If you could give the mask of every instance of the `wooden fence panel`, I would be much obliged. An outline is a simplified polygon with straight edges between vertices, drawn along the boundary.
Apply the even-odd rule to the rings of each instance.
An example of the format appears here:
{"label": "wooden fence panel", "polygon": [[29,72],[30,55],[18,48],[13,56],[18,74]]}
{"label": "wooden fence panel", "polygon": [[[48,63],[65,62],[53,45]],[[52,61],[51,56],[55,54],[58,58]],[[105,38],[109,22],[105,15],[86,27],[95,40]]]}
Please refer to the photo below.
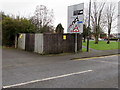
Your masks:
{"label": "wooden fence panel", "polygon": [[74,42],[75,38],[74,40],[74,34],[63,34],[66,35],[66,40],[63,40],[63,52],[74,52]]}
{"label": "wooden fence panel", "polygon": [[82,35],[78,34],[77,38],[78,36],[77,43],[78,41],[77,47],[78,51],[82,51]]}
{"label": "wooden fence panel", "polygon": [[26,38],[25,49],[27,51],[34,51],[34,46],[35,38],[35,34],[26,34]]}
{"label": "wooden fence panel", "polygon": [[52,54],[53,53],[54,54],[63,52],[62,51],[61,47],[62,41],[61,37],[62,39],[62,35],[60,34],[44,34],[43,38],[44,36],[44,47],[43,45],[44,49],[44,53],[51,53]]}
{"label": "wooden fence panel", "polygon": [[[55,53],[53,54],[57,53],[74,52],[75,50],[75,34],[44,34],[44,40],[43,38],[44,44],[43,49],[44,47],[44,53]],[[81,35],[78,34],[78,40],[77,38],[78,42],[78,50],[79,52],[82,48],[82,44],[80,43],[82,43],[82,39]],[[63,39],[63,35],[66,35],[66,40]]]}

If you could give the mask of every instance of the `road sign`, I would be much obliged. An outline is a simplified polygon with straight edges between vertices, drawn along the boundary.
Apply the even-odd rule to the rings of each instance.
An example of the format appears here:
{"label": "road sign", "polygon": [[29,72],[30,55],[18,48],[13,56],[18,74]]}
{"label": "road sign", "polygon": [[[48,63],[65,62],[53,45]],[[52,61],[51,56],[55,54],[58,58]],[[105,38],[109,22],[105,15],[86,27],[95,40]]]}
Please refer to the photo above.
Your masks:
{"label": "road sign", "polygon": [[66,40],[66,35],[63,35],[63,40]]}
{"label": "road sign", "polygon": [[80,3],[82,4],[71,5],[73,6],[68,6],[68,22],[67,29],[67,33],[83,33],[83,23],[84,13],[83,15],[84,11],[84,3]]}
{"label": "road sign", "polygon": [[20,34],[19,38],[22,38],[22,34]]}

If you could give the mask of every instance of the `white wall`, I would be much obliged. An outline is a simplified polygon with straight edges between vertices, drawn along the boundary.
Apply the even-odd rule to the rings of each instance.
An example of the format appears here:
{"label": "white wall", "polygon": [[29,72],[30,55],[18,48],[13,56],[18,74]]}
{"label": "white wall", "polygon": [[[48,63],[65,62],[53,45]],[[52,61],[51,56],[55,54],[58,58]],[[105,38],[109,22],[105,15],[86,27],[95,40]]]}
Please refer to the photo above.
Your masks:
{"label": "white wall", "polygon": [[26,34],[22,34],[22,37],[20,38],[18,38],[18,48],[21,49],[25,50],[25,44]]}
{"label": "white wall", "polygon": [[34,52],[39,53],[41,53],[42,55],[43,51],[43,34],[35,34],[35,43]]}

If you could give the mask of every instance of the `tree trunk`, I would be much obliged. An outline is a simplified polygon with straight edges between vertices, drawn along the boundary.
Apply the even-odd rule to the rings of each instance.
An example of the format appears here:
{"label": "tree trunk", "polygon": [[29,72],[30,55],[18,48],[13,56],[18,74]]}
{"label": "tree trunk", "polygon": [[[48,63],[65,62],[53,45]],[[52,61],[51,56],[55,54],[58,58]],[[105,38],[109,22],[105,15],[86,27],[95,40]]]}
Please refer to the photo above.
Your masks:
{"label": "tree trunk", "polygon": [[110,33],[108,33],[108,39],[107,44],[110,44]]}
{"label": "tree trunk", "polygon": [[85,36],[83,42],[87,42],[86,41],[85,39],[87,38]]}
{"label": "tree trunk", "polygon": [[111,28],[111,24],[109,24],[108,29],[108,39],[107,44],[110,44],[110,34]]}
{"label": "tree trunk", "polygon": [[98,44],[98,35],[96,35],[95,38],[95,44]]}

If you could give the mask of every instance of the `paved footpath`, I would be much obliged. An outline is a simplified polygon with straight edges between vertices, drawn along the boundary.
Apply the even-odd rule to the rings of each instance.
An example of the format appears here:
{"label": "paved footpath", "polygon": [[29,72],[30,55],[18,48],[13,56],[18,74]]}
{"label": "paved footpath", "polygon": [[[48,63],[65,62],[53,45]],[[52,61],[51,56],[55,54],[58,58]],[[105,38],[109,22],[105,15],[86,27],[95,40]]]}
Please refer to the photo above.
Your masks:
{"label": "paved footpath", "polygon": [[91,49],[93,50],[90,49],[90,52],[86,52],[80,53],[74,55],[75,58],[82,58],[89,57],[87,58],[92,57],[106,56],[111,55],[120,54],[120,49],[110,50],[95,50]]}

